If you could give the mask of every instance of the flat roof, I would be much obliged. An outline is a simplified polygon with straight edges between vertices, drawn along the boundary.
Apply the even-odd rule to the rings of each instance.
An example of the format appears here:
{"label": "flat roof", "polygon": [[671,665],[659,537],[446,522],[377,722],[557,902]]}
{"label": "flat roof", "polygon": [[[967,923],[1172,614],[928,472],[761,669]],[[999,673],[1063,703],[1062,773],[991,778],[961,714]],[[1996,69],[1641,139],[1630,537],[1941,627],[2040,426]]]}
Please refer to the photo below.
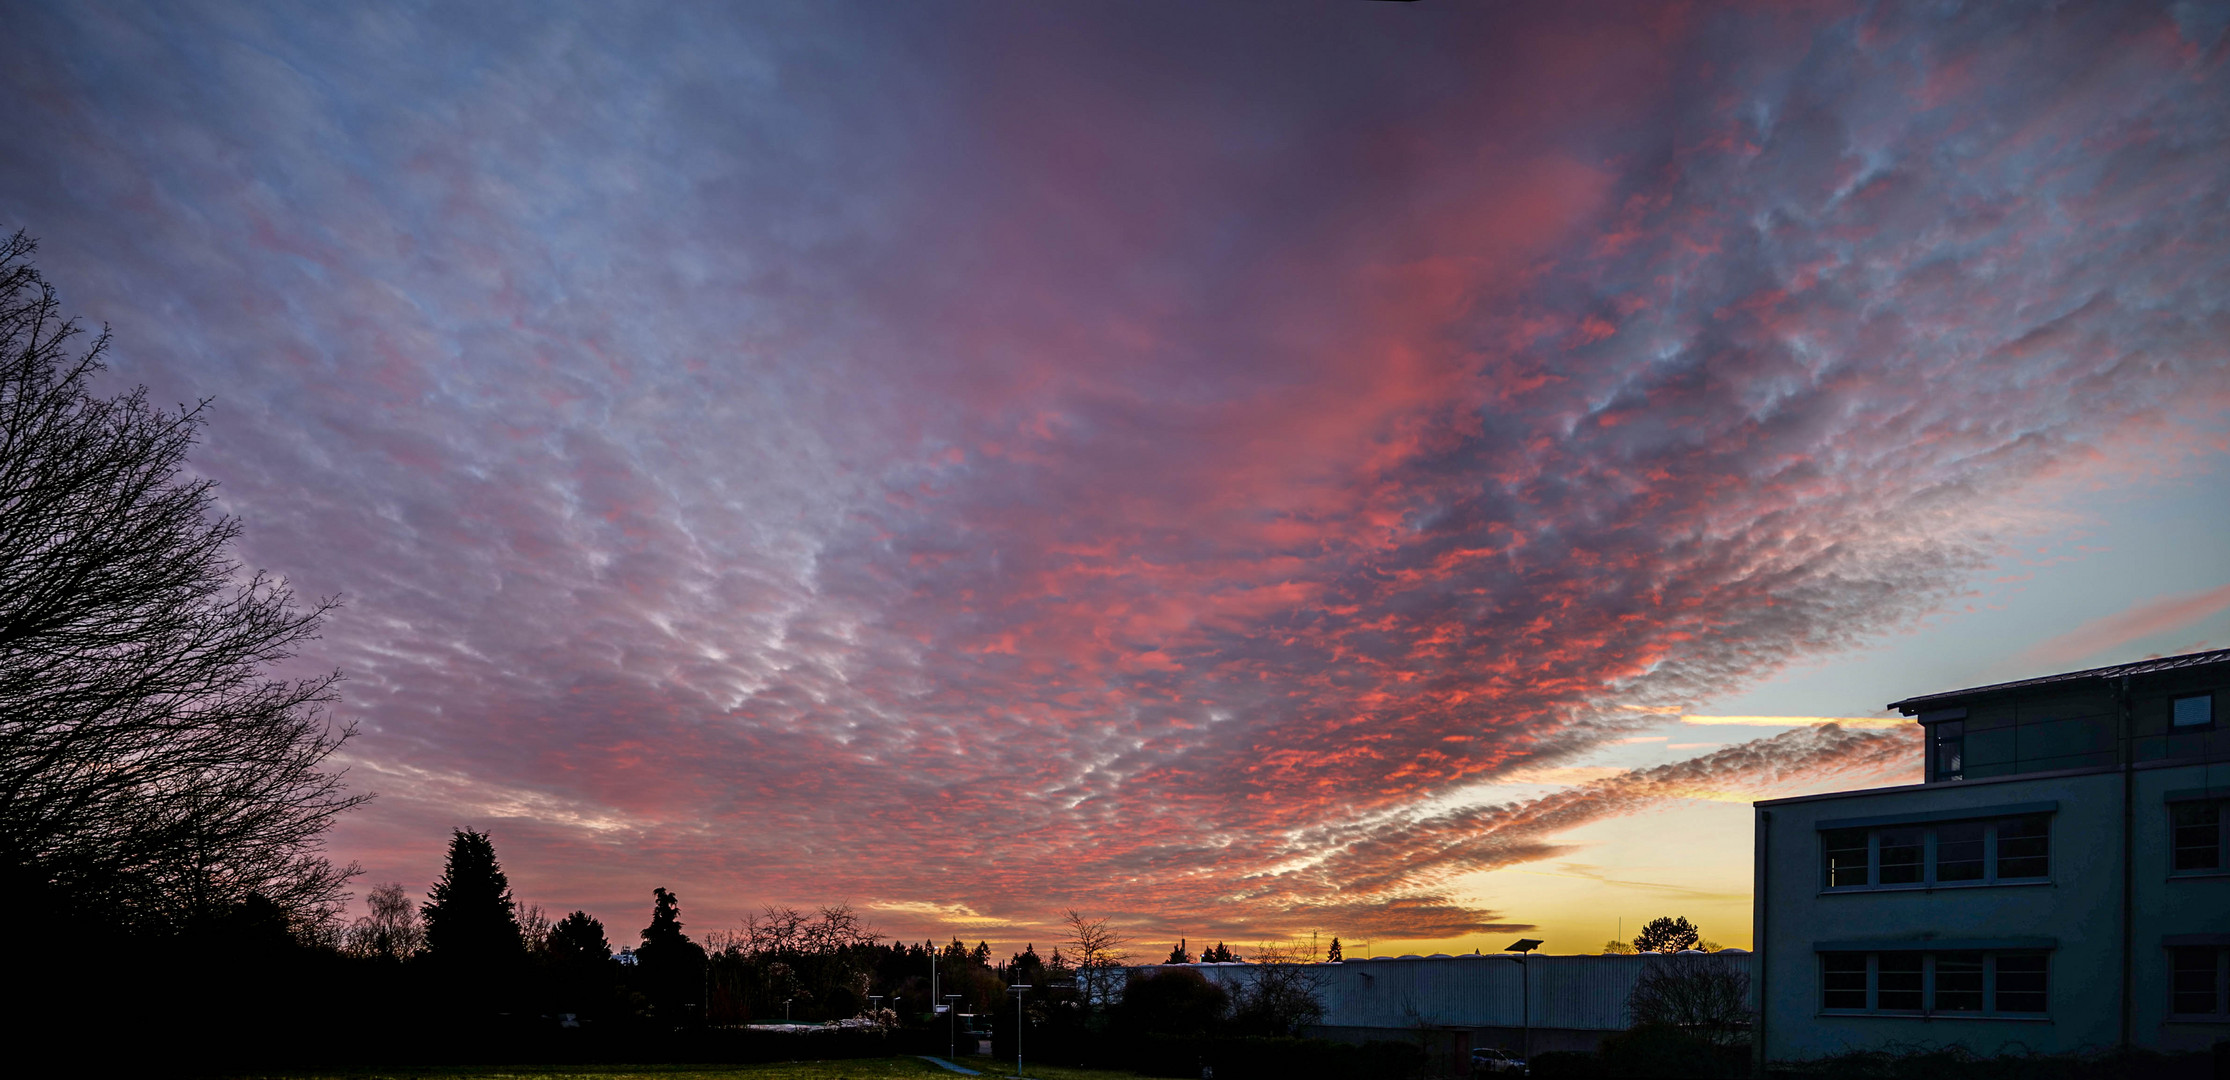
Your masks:
{"label": "flat roof", "polygon": [[2168,657],[2158,657],[2129,663],[1911,697],[1891,703],[1885,707],[1911,715],[1932,704],[1942,703],[1975,695],[2064,682],[2111,679],[2126,676],[2230,662],[2230,648]]}

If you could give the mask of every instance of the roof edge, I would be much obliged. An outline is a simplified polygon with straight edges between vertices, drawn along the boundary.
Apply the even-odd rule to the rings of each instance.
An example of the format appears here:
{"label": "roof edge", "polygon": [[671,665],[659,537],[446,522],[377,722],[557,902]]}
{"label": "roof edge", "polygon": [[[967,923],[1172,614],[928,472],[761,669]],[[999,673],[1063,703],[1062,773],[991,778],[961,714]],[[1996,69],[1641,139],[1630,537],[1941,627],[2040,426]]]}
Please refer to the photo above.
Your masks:
{"label": "roof edge", "polygon": [[1913,716],[1925,706],[1976,695],[2065,682],[2100,680],[2230,662],[2230,648],[2165,657],[2155,657],[2144,660],[1910,697],[1890,703],[1885,708]]}

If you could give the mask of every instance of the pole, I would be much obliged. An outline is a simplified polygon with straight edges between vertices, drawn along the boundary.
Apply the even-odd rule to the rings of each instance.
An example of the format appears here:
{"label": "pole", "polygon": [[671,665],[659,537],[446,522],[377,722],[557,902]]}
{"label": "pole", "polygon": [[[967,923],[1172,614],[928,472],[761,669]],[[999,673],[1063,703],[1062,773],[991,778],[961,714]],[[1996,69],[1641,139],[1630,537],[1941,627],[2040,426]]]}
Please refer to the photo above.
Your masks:
{"label": "pole", "polygon": [[960,995],[948,995],[943,999],[947,1002],[948,1020],[948,1060],[954,1060],[957,1056],[956,1018],[957,1014],[955,1002],[959,999]]}
{"label": "pole", "polygon": [[1521,970],[1521,1014],[1522,1020],[1521,1055],[1530,1066],[1530,1024],[1529,955],[1522,952],[1520,956]]}
{"label": "pole", "polygon": [[1016,1068],[1016,1078],[1022,1077],[1023,1071],[1022,1043],[1024,1012],[1024,992],[1034,988],[1028,984],[1017,984],[1009,987],[1009,992],[1016,994],[1017,1008],[1017,1026],[1015,1036]]}

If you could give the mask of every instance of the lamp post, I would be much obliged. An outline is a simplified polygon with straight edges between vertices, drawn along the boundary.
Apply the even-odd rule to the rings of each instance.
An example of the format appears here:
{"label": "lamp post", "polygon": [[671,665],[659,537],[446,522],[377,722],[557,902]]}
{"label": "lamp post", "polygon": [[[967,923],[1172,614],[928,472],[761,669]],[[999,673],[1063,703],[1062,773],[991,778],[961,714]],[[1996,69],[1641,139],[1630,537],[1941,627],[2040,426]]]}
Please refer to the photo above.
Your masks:
{"label": "lamp post", "polygon": [[1023,993],[1034,988],[1029,984],[1016,984],[1009,987],[1009,992],[1016,995],[1017,1007],[1017,1027],[1015,1035],[1016,1069],[1016,1075],[1019,1079],[1023,1074],[1022,1058],[1022,1042],[1024,1010]]}
{"label": "lamp post", "polygon": [[960,999],[961,995],[944,995],[948,1014],[948,1060],[957,1059],[957,1037],[956,1033],[957,1015],[956,1001]]}
{"label": "lamp post", "polygon": [[1516,960],[1521,966],[1521,1014],[1522,1020],[1521,1057],[1530,1063],[1530,1003],[1528,954],[1544,943],[1537,939],[1521,939],[1506,948],[1504,952],[1514,952],[1518,954]]}
{"label": "lamp post", "polygon": [[870,1016],[874,1019],[879,1029],[881,1025],[880,1014],[880,1002],[884,995],[869,995],[871,1004]]}
{"label": "lamp post", "polygon": [[791,1005],[795,998],[785,998],[785,1024],[791,1021]]}

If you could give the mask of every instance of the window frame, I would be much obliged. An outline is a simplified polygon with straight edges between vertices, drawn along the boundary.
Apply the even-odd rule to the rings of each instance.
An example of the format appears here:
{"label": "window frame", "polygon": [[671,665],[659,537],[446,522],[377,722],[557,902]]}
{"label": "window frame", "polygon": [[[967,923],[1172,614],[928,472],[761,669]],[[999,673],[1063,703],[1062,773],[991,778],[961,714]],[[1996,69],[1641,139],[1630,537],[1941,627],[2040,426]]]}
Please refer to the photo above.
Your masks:
{"label": "window frame", "polygon": [[[2168,953],[2165,1016],[2169,1021],[2220,1024],[2230,1019],[2230,946],[2170,946],[2164,950]],[[2180,1012],[2175,1008],[2179,994],[2177,975],[2184,970],[2199,970],[2179,968],[2180,953],[2188,952],[2211,953],[2213,960],[2214,985],[2213,989],[2214,1011],[2205,1013]]]}
{"label": "window frame", "polygon": [[[2056,809],[2000,812],[1916,822],[1890,822],[1834,828],[1817,828],[1820,893],[1883,892],[2044,884],[2052,883],[2052,840]],[[2045,872],[2041,875],[2001,876],[2002,863],[2010,858],[2001,854],[2000,831],[2003,824],[2032,818],[2043,820]],[[1941,830],[1980,824],[1983,829],[1980,876],[1969,878],[1941,879]],[[1911,881],[1883,882],[1883,834],[1904,834],[1913,832],[1921,833],[1919,878]],[[1862,883],[1835,885],[1830,853],[1856,851],[1853,845],[1830,847],[1830,836],[1845,840],[1856,831],[1865,831],[1867,856]]]}
{"label": "window frame", "polygon": [[[2052,949],[2022,948],[1966,949],[1952,948],[1936,950],[1886,950],[1864,951],[1837,949],[1816,952],[1816,1015],[1823,1017],[1864,1017],[2049,1021],[2052,1017]],[[2000,960],[2013,957],[2042,959],[2045,1008],[2038,1012],[2000,1009]],[[1943,959],[1951,957],[1980,957],[1980,1009],[1946,1009],[1939,1006],[1939,975]],[[1920,959],[1920,1007],[1916,1009],[1886,1009],[1880,1006],[1882,961],[1888,957]],[[1865,1008],[1831,1007],[1828,1003],[1831,958],[1847,959],[1863,956]],[[1832,974],[1847,975],[1854,973],[1847,967]],[[1954,990],[1963,994],[1977,991]],[[1836,992],[1851,992],[1846,987]]]}
{"label": "window frame", "polygon": [[[2213,799],[2178,799],[2167,802],[2167,873],[2170,878],[2214,877],[2230,874],[2230,798]],[[2177,861],[2179,850],[2177,830],[2184,827],[2178,823],[2178,813],[2194,806],[2211,808],[2215,817],[2214,865],[2207,867],[2179,868]]]}
{"label": "window frame", "polygon": [[1941,720],[1927,726],[1928,775],[1935,782],[1964,780],[1964,732],[1965,722],[1963,714],[1961,718]]}
{"label": "window frame", "polygon": [[[2171,696],[2169,708],[2169,734],[2175,734],[2209,731],[2216,728],[2216,712],[2213,691]],[[2187,724],[2179,722],[2177,715],[2183,702],[2201,700],[2206,702],[2204,708],[2206,715],[2202,721]]]}

